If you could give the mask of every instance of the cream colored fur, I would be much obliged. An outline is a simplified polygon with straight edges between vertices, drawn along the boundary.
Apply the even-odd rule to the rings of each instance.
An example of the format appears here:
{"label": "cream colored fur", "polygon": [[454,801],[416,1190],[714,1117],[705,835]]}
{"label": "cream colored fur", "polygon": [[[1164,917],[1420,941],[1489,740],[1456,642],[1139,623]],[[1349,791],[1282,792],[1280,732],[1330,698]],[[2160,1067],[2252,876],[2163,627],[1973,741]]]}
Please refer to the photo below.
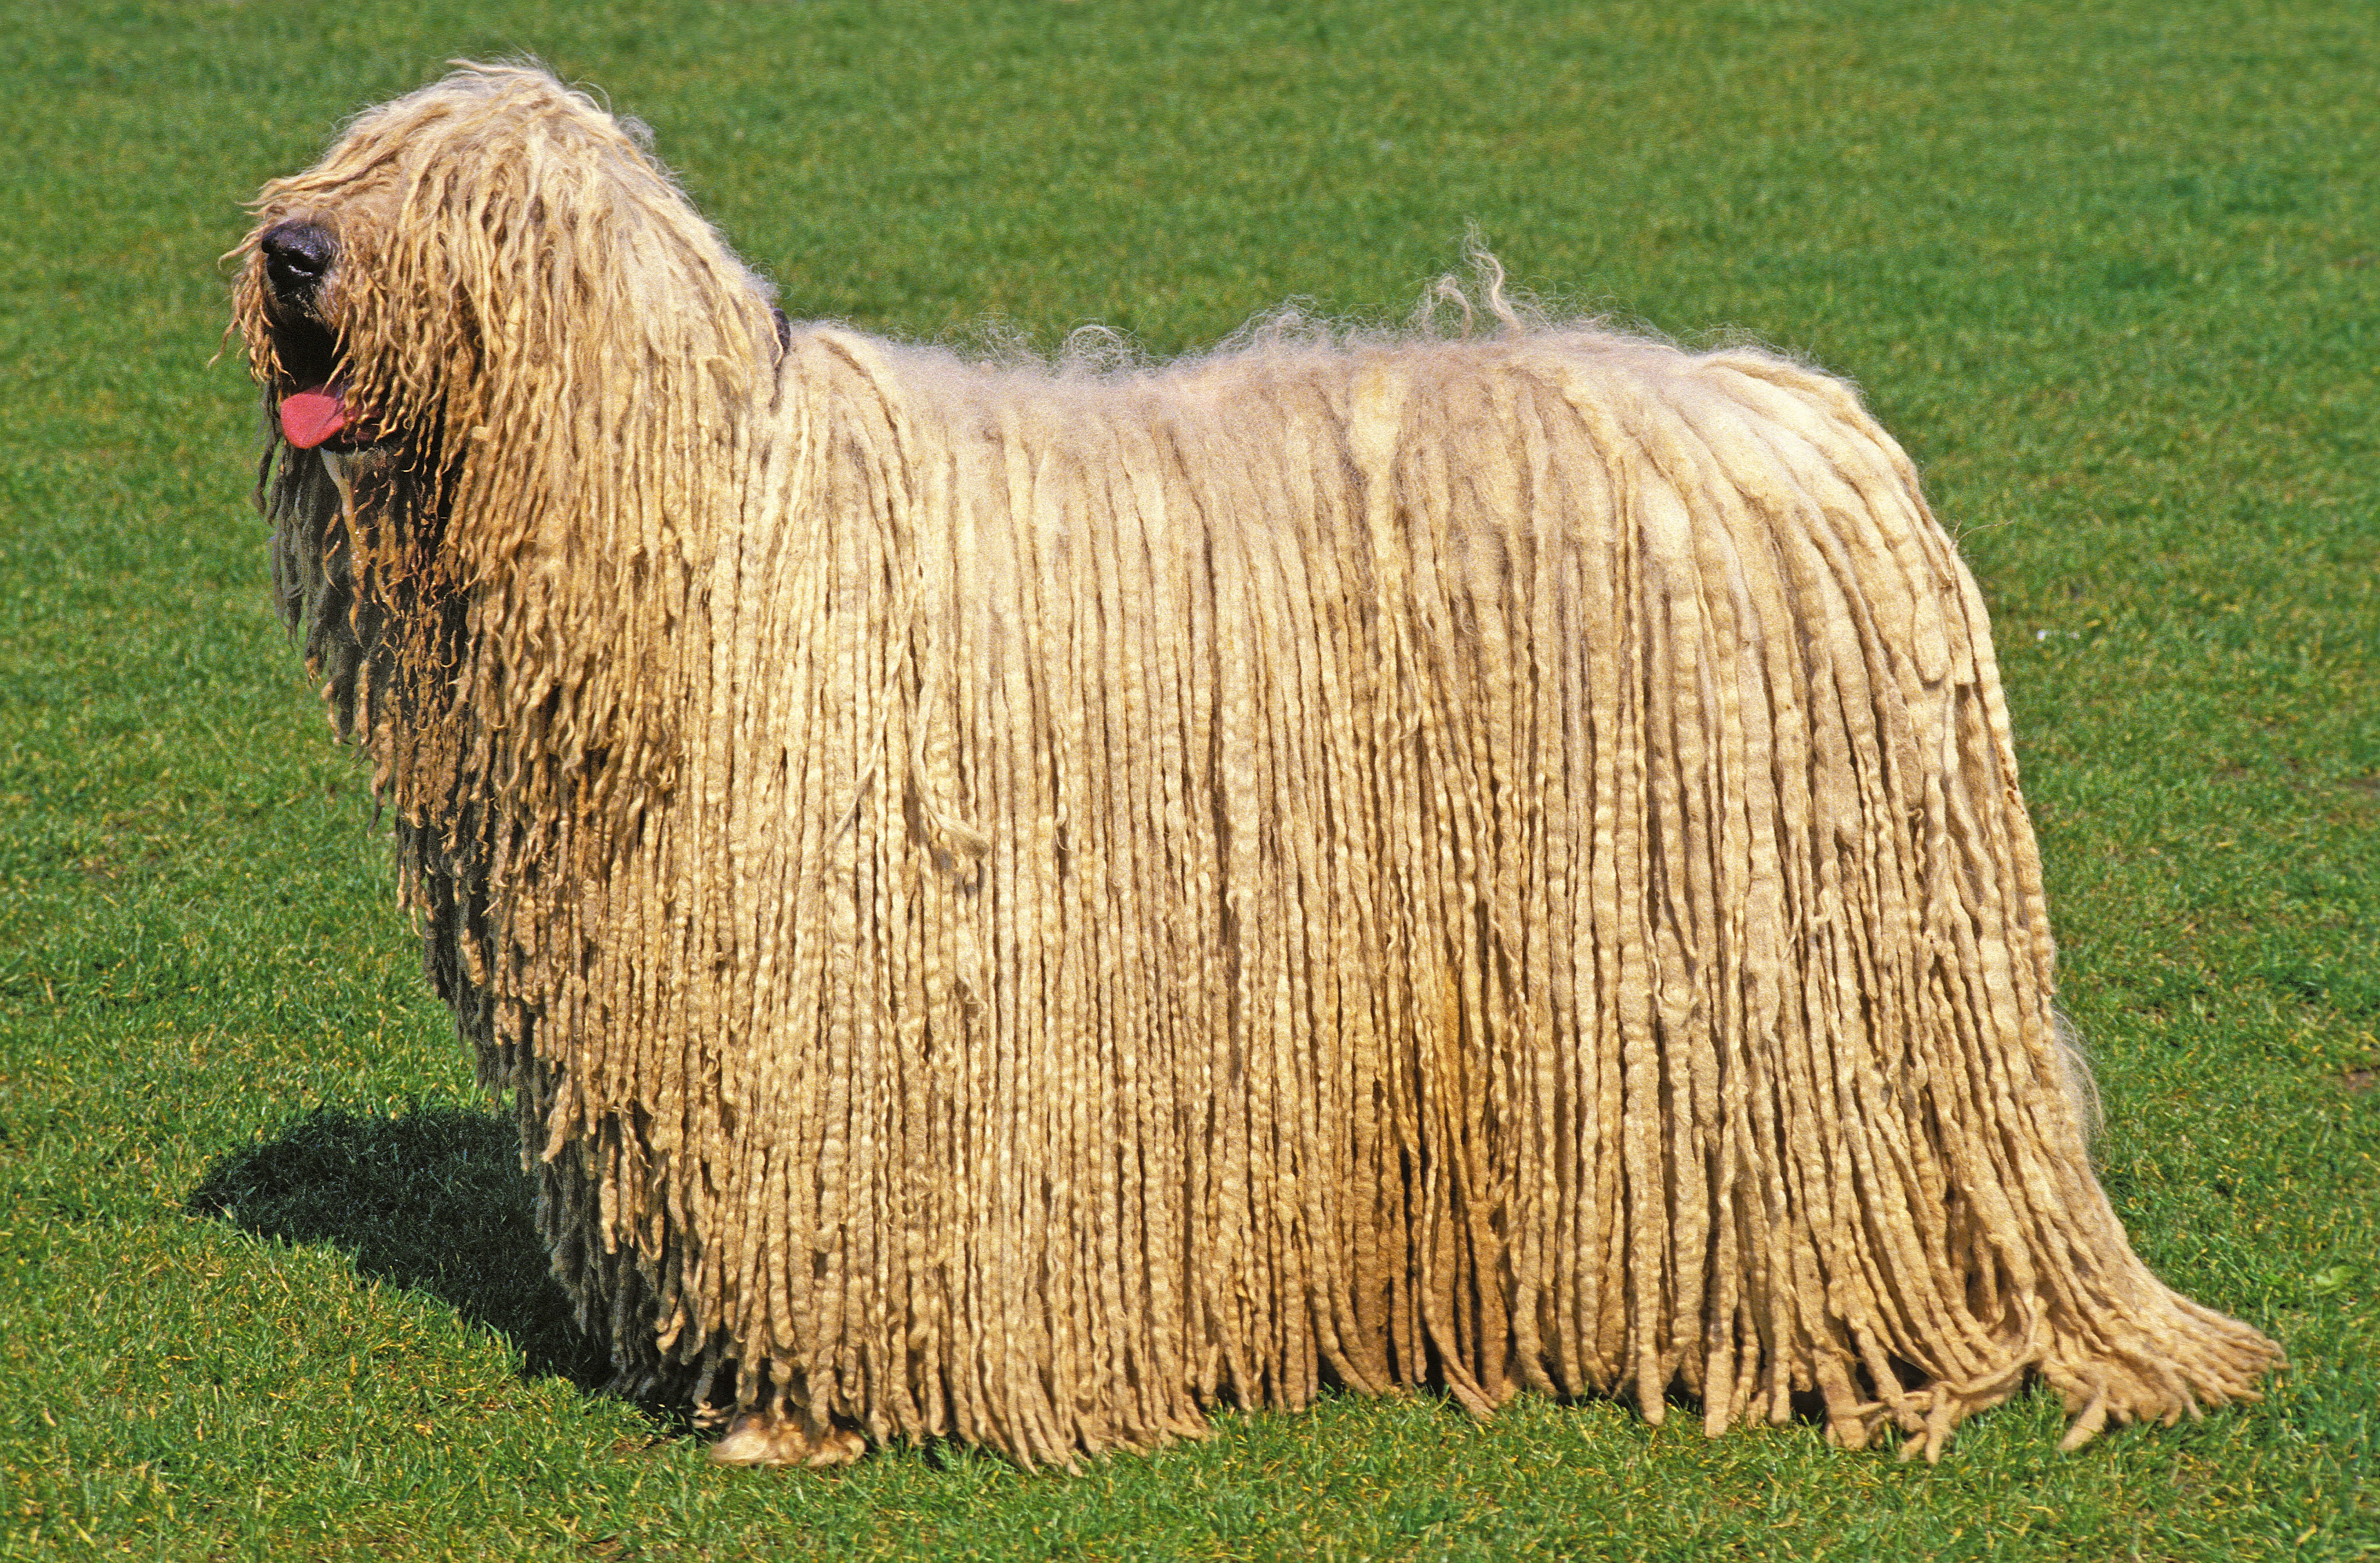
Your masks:
{"label": "cream colored fur", "polygon": [[[288,613],[394,811],[433,972],[492,1086],[514,1091],[556,1271],[635,1391],[685,1395],[735,1424],[731,1458],[836,1460],[869,1440],[958,1437],[1036,1464],[1198,1433],[1208,1403],[1300,1407],[1330,1380],[1366,1392],[1431,1381],[1482,1415],[1517,1391],[1630,1394],[1654,1422],[1682,1386],[1713,1433],[1816,1393],[1832,1438],[1856,1447],[1888,1426],[1932,1458],[1956,1422],[2039,1376],[2065,1397],[2074,1433],[2251,1398],[2276,1349],[2150,1275],[2095,1181],[2053,1016],[2053,944],[1982,602],[1902,454],[1841,383],[1755,350],[1694,353],[1582,324],[1524,324],[1486,287],[1486,340],[1282,329],[1182,362],[1099,372],[980,364],[823,324],[777,335],[765,292],[617,120],[533,68],[475,67],[360,117],[316,168],[265,188],[258,223],[318,222],[339,246],[319,308],[381,439],[339,452],[283,452],[266,492]],[[239,319],[270,398],[284,392],[259,262],[243,279]]]}

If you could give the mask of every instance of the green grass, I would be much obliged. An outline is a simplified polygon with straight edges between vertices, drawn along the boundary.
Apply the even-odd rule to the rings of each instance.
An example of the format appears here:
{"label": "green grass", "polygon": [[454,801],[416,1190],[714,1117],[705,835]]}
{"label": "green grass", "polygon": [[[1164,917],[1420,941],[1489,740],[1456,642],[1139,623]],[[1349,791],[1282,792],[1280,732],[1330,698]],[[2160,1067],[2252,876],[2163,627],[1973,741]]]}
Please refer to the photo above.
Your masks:
{"label": "green grass", "polygon": [[[1515,9],[1408,5],[657,6],[630,22],[589,6],[346,4],[18,5],[0,61],[0,1557],[1403,1557],[2334,1558],[2380,1554],[2380,13],[2366,4],[1645,4]],[[2056,1453],[2057,1409],[2034,1397],[1970,1424],[1938,1469],[1828,1451],[1811,1424],[1703,1440],[1685,1417],[1657,1430],[1617,1404],[1522,1402],[1483,1429],[1431,1397],[1219,1419],[1216,1439],[1062,1478],[949,1449],[879,1454],[842,1475],[717,1471],[669,1418],[605,1397],[543,1274],[500,1121],[424,988],[355,765],[335,750],[265,602],[252,392],[217,349],[242,199],[311,157],[343,114],[424,81],[447,57],[530,49],[648,119],[698,199],[802,313],[925,336],[1004,321],[1045,344],[1094,319],[1171,352],[1295,295],[1334,312],[1400,314],[1476,221],[1522,283],[1684,337],[1742,330],[1854,376],[1923,465],[1990,599],[2065,952],[2065,1000],[2093,1043],[2110,1107],[2105,1176],[2143,1253],[2174,1283],[2280,1336],[2295,1363],[2263,1405]]]}

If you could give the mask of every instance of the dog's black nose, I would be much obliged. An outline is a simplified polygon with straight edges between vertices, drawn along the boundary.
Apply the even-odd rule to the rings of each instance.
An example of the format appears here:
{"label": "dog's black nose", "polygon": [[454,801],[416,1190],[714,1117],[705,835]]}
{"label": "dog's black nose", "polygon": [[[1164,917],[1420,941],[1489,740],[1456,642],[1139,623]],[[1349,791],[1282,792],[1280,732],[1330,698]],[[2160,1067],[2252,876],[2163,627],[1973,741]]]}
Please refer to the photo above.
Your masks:
{"label": "dog's black nose", "polygon": [[291,221],[277,225],[264,233],[259,244],[264,257],[266,280],[273,294],[282,301],[296,302],[308,299],[330,269],[335,253],[335,241],[327,230],[310,222]]}

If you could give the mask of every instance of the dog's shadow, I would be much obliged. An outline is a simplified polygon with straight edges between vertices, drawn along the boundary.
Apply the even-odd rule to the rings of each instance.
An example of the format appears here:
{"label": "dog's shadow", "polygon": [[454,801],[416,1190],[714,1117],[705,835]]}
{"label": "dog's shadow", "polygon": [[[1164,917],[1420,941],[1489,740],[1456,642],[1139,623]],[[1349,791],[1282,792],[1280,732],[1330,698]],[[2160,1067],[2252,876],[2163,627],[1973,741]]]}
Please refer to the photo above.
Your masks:
{"label": "dog's shadow", "polygon": [[531,1184],[520,1170],[518,1132],[507,1117],[434,1103],[387,1117],[322,1107],[294,1121],[274,1137],[219,1161],[188,1198],[188,1211],[294,1244],[329,1244],[348,1254],[360,1276],[429,1294],[504,1337],[527,1376],[559,1376],[590,1391],[605,1385],[613,1374],[605,1352],[578,1331],[533,1226]]}

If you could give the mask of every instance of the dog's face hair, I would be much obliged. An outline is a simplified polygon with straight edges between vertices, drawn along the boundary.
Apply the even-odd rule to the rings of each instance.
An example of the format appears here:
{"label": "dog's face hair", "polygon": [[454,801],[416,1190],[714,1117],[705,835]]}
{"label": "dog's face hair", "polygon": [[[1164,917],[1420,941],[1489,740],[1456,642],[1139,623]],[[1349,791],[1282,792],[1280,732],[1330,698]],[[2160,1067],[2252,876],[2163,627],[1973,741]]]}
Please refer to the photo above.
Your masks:
{"label": "dog's face hair", "polygon": [[[259,197],[235,295],[235,320],[271,413],[272,431],[289,449],[346,452],[396,439],[420,448],[460,433],[508,460],[531,445],[550,446],[558,385],[584,382],[588,355],[606,350],[584,327],[591,317],[632,320],[639,349],[686,354],[748,376],[773,365],[786,337],[766,284],[747,270],[678,192],[674,181],[624,124],[537,69],[480,67],[360,116],[314,168],[268,184]],[[548,365],[543,379],[510,374],[496,387],[479,372],[489,360]],[[504,173],[458,190],[453,182],[463,167]],[[465,221],[422,221],[428,212],[467,213]]]}
{"label": "dog's face hair", "polygon": [[[479,67],[358,116],[314,167],[264,186],[239,257],[233,318],[263,395],[266,437],[257,498],[276,527],[275,578],[284,620],[301,636],[345,731],[388,714],[436,727],[437,710],[473,698],[460,671],[475,653],[459,599],[464,581],[503,580],[533,593],[546,579],[514,570],[515,560],[553,547],[554,509],[528,472],[570,472],[573,499],[589,514],[651,512],[666,452],[725,438],[760,405],[787,338],[766,284],[748,272],[624,123],[538,69]],[[590,408],[581,386],[618,386],[622,396]]]}
{"label": "dog's face hair", "polygon": [[245,339],[254,373],[264,391],[274,431],[291,450],[349,450],[369,442],[375,430],[345,398],[349,376],[340,322],[343,248],[334,208],[268,200],[259,207],[259,220],[238,252],[245,261],[235,298],[236,324]]}

